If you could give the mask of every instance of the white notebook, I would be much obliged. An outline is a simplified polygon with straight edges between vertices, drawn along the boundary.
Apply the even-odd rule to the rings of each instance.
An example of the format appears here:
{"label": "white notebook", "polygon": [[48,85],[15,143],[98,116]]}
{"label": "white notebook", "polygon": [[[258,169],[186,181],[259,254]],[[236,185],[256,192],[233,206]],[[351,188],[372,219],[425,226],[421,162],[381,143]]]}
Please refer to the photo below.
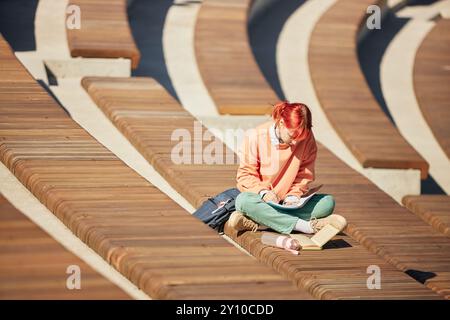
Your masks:
{"label": "white notebook", "polygon": [[317,186],[312,188],[304,195],[300,198],[300,201],[292,205],[286,205],[280,204],[273,202],[267,202],[269,205],[275,208],[286,210],[293,210],[298,209],[304,206],[319,190],[323,185],[324,184],[321,184]]}

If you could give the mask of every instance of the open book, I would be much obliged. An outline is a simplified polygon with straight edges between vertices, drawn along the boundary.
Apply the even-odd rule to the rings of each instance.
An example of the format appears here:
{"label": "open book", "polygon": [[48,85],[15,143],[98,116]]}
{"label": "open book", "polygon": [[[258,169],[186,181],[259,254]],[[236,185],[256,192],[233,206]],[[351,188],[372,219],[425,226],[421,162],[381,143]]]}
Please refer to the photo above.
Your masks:
{"label": "open book", "polygon": [[344,217],[336,215],[333,215],[333,221],[325,226],[317,233],[312,237],[310,238],[304,234],[291,234],[290,237],[297,240],[301,246],[301,250],[308,251],[322,250],[323,246],[328,242],[335,236],[344,229],[347,223]]}
{"label": "open book", "polygon": [[286,210],[293,210],[298,209],[304,206],[319,190],[323,185],[324,184],[320,184],[320,185],[310,188],[308,192],[303,195],[300,199],[300,201],[293,204],[292,205],[280,204],[273,202],[267,202],[269,205],[275,208]]}

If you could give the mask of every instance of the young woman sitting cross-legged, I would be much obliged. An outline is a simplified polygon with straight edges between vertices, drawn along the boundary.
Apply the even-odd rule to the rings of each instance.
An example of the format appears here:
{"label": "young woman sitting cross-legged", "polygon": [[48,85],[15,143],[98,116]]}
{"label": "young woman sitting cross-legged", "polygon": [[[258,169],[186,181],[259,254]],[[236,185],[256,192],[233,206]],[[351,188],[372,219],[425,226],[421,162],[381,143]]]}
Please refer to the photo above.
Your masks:
{"label": "young woman sitting cross-legged", "polygon": [[335,204],[333,196],[324,194],[315,194],[303,207],[293,210],[286,210],[279,208],[275,208],[267,203],[271,201],[288,205],[292,205],[299,201],[301,196],[307,192],[310,184],[314,179],[317,147],[312,130],[312,117],[309,108],[301,103],[295,103],[281,102],[274,106],[272,113],[273,120],[263,124],[247,132],[239,152],[240,164],[237,174],[237,187],[241,192],[235,200],[236,211],[232,213],[228,222],[230,226],[239,231],[248,230],[256,231],[260,227],[268,227],[280,233],[290,234],[293,230],[309,234],[315,233],[335,219],[339,220],[342,216],[332,215]]}

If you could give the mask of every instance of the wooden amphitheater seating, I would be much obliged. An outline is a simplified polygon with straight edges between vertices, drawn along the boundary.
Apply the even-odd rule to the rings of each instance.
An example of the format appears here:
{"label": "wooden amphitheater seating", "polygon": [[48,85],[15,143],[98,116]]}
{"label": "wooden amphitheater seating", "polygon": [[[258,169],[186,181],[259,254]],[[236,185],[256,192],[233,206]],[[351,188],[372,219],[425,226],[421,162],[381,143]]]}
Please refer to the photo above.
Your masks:
{"label": "wooden amphitheater seating", "polygon": [[[172,133],[184,129],[192,137],[202,138],[194,129],[195,119],[174,100],[155,80],[148,78],[110,78],[88,77],[82,80],[82,85],[103,112],[168,182],[195,207],[199,206],[205,199],[235,185],[237,164],[175,164],[171,157],[173,149],[179,142],[171,139]],[[226,233],[257,258],[295,282],[298,287],[305,288],[317,298],[323,299],[380,298],[431,298],[431,290],[423,291],[423,286],[346,235],[339,235],[330,246],[335,248],[318,252],[302,252],[299,257],[283,250],[263,245],[259,239],[260,233],[247,232],[239,236],[227,227]],[[350,210],[355,219],[367,221],[373,212],[366,212],[369,206],[373,210],[381,210],[387,214],[393,211],[401,214],[405,211],[386,195],[374,187],[369,181],[342,164],[326,149],[320,146],[320,170],[323,175],[320,181],[326,181],[326,192],[338,193],[338,211],[345,215]],[[370,290],[366,287],[367,269],[368,265],[378,265],[383,271],[383,290]],[[234,153],[219,141],[216,151],[220,154]],[[346,189],[354,184],[349,194]],[[429,227],[420,222],[428,232]],[[201,133],[205,133],[206,129],[202,126]],[[192,154],[200,152],[191,149]],[[209,142],[203,144],[204,149]],[[407,217],[414,216],[408,213]]]}
{"label": "wooden amphitheater seating", "polygon": [[[264,85],[265,80],[253,57],[250,45],[248,40],[247,19],[252,0],[204,0],[199,11],[195,29],[195,52],[199,70],[204,81],[205,85],[218,108],[219,114],[254,115],[270,113],[272,105],[279,99],[271,91],[261,90]],[[250,84],[245,86],[240,85],[243,83]]]}
{"label": "wooden amphitheater seating", "polygon": [[369,5],[381,3],[376,0],[338,0],[321,18],[316,25],[311,36],[309,51],[309,65],[314,87],[322,108],[333,126],[341,138],[363,167],[383,168],[388,169],[417,169],[421,171],[421,178],[426,179],[429,165],[407,142],[383,112],[370,91],[360,67],[357,52],[357,37],[365,18],[366,10]]}
{"label": "wooden amphitheater seating", "polygon": [[291,282],[243,253],[183,209],[166,195],[126,165],[73,121],[20,64],[6,42],[0,36],[0,159],[37,198],[83,241],[151,297],[155,299],[310,299],[311,295],[294,287]]}
{"label": "wooden amphitheater seating", "polygon": [[[0,299],[83,299],[131,299],[127,294],[111,282],[99,274],[83,261],[65,248],[41,229],[14,207],[0,194]],[[70,275],[66,273],[67,268],[73,264],[80,268],[81,289],[68,290],[66,283],[67,279]]]}
{"label": "wooden amphitheater seating", "polygon": [[450,160],[450,92],[448,89],[450,82],[450,73],[448,69],[450,64],[450,19],[439,19],[432,30],[422,43],[416,55],[413,75],[415,92],[421,111],[436,139]]}
{"label": "wooden amphitheater seating", "polygon": [[446,195],[421,195],[417,196],[405,196],[402,200],[403,204],[411,211],[413,212],[440,232],[450,237],[450,196]]}
{"label": "wooden amphitheater seating", "polygon": [[80,7],[81,13],[81,29],[67,29],[68,41],[70,52],[73,57],[98,58],[124,58],[131,59],[132,68],[136,69],[140,60],[140,53],[134,41],[128,21],[127,10],[127,0],[70,0],[68,5],[76,5]]}

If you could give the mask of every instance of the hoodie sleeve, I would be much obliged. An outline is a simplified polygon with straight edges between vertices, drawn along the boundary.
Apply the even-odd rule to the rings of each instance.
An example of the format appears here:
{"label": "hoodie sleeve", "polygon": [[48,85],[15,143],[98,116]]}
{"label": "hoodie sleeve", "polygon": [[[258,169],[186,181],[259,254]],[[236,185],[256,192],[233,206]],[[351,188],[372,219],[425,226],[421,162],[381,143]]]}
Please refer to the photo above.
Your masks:
{"label": "hoodie sleeve", "polygon": [[254,130],[250,130],[251,132],[246,134],[243,142],[238,152],[240,163],[237,173],[236,182],[237,180],[237,188],[242,192],[251,192],[258,193],[265,189],[269,189],[269,186],[263,183],[260,173],[260,161],[258,149],[258,136]]}
{"label": "hoodie sleeve", "polygon": [[287,196],[293,195],[299,197],[308,191],[308,184],[315,180],[315,162],[317,155],[317,146],[314,138],[312,137],[308,142],[305,148],[304,152],[304,156],[302,159],[299,170],[293,183],[287,193]]}

